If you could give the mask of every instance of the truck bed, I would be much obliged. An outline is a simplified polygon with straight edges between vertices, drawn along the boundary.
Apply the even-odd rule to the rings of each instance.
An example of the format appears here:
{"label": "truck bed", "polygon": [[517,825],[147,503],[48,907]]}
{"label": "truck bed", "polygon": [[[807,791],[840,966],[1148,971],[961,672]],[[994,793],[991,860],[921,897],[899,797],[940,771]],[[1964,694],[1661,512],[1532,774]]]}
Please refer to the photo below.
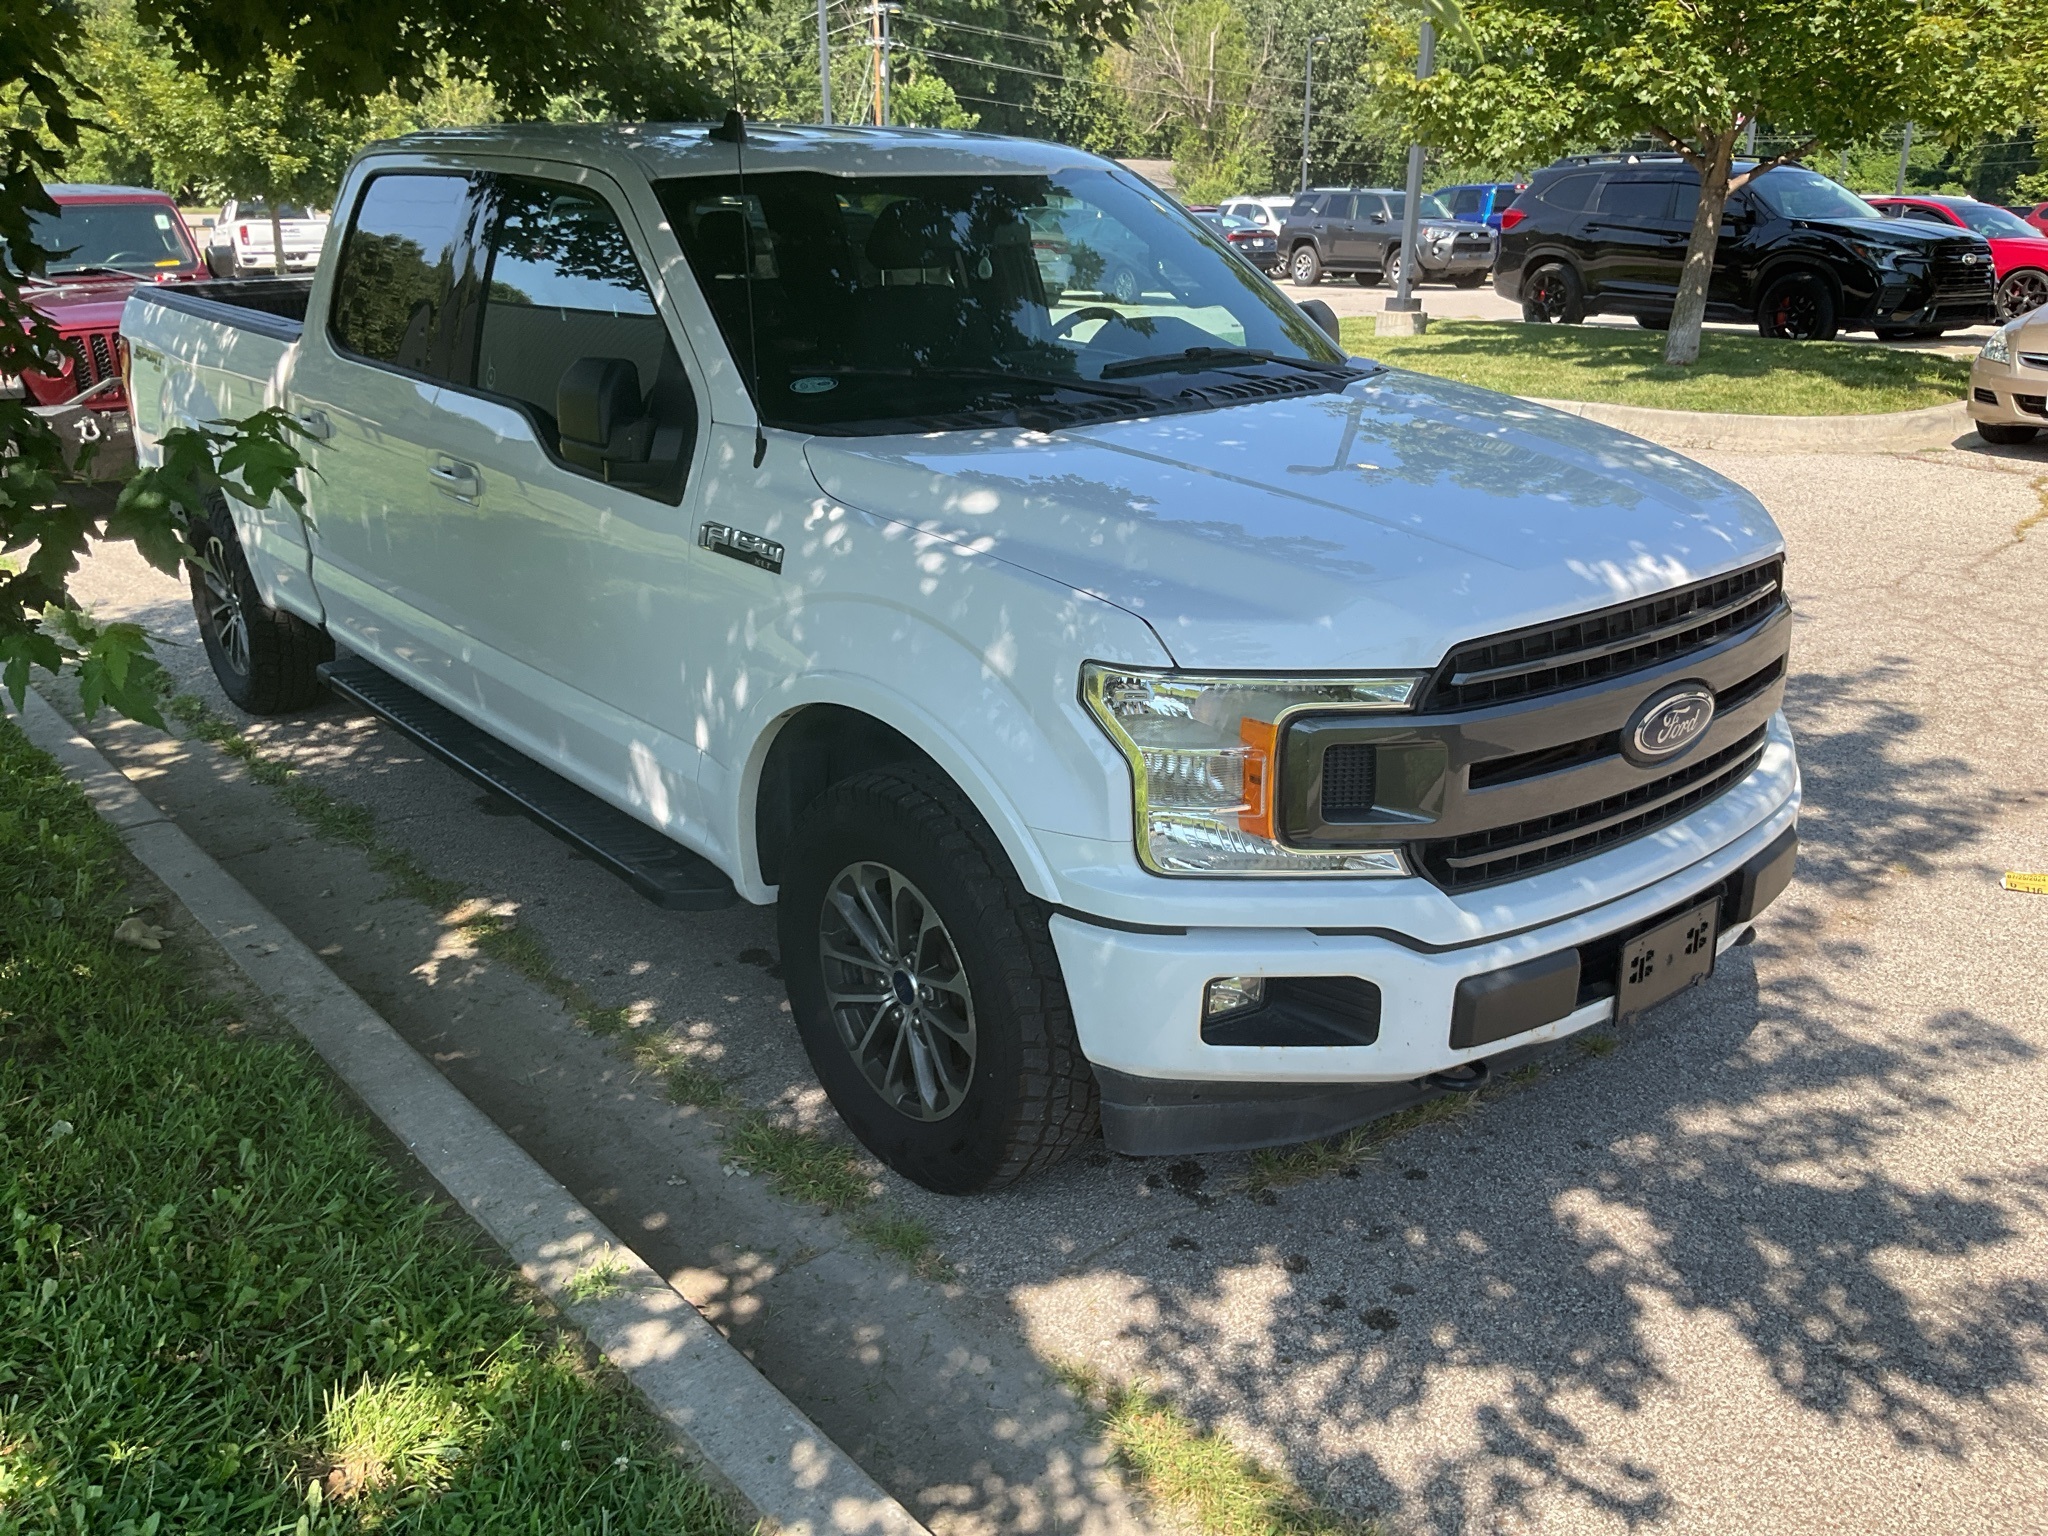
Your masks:
{"label": "truck bed", "polygon": [[245,280],[219,280],[182,287],[160,286],[147,292],[148,302],[198,318],[254,331],[280,341],[295,342],[301,335],[312,284],[311,277],[275,277]]}

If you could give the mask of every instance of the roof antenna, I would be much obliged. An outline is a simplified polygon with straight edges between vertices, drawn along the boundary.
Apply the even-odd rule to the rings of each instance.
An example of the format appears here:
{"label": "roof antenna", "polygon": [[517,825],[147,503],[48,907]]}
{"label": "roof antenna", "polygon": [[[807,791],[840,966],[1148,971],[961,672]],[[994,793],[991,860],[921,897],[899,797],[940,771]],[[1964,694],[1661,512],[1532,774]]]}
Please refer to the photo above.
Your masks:
{"label": "roof antenna", "polygon": [[[710,131],[709,138],[734,145],[742,227],[745,265],[743,279],[747,305],[749,369],[756,406],[756,426],[753,466],[758,469],[764,460],[768,445],[762,422],[762,402],[754,292],[756,263],[753,248],[751,212],[745,189],[744,146],[747,137],[744,116],[737,104],[729,109],[720,125]],[[739,58],[735,22],[729,13],[728,30],[735,102],[740,96]]]}

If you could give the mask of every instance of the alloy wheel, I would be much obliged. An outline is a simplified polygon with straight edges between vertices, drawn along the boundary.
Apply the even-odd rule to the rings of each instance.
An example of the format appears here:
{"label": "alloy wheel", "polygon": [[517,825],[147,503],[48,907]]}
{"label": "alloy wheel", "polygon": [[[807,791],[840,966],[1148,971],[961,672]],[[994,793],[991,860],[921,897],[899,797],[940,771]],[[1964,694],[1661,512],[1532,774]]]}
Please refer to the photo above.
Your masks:
{"label": "alloy wheel", "polygon": [[1546,268],[1530,282],[1527,292],[1527,301],[1546,323],[1556,323],[1561,319],[1569,300],[1569,292],[1564,277],[1554,268]]}
{"label": "alloy wheel", "polygon": [[2048,304],[2048,271],[2032,268],[2022,268],[2011,273],[2001,282],[1995,297],[1995,309],[1998,322],[2003,323]]}
{"label": "alloy wheel", "polygon": [[870,1086],[888,1104],[913,1120],[943,1120],[962,1105],[972,1084],[977,1055],[976,1018],[965,970],[952,936],[923,893],[897,870],[875,861],[848,865],[829,885],[819,920],[819,949],[827,1001],[838,1038]]}
{"label": "alloy wheel", "polygon": [[1401,280],[1403,261],[1402,253],[1398,249],[1390,253],[1386,263],[1383,281],[1397,292]]}
{"label": "alloy wheel", "polygon": [[239,676],[248,676],[251,664],[249,631],[247,617],[232,577],[228,552],[218,535],[209,537],[204,550],[204,564],[200,572],[205,591],[205,617],[231,669]]}
{"label": "alloy wheel", "polygon": [[1770,310],[1770,322],[1773,335],[1784,339],[1803,340],[1815,339],[1820,329],[1820,306],[1814,294],[1803,288],[1788,288],[1780,294]]}

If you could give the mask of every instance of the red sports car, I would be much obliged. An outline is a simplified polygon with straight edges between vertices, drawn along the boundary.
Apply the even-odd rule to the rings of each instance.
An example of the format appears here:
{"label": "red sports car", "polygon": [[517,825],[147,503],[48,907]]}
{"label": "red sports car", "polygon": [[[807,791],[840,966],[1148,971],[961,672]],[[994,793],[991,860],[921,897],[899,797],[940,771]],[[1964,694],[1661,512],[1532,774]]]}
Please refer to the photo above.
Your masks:
{"label": "red sports car", "polygon": [[1941,195],[1874,196],[1865,199],[1887,215],[1968,229],[1986,238],[1991,248],[1997,285],[1994,296],[1995,315],[2001,324],[2048,302],[2048,234],[2005,208],[1967,198]]}

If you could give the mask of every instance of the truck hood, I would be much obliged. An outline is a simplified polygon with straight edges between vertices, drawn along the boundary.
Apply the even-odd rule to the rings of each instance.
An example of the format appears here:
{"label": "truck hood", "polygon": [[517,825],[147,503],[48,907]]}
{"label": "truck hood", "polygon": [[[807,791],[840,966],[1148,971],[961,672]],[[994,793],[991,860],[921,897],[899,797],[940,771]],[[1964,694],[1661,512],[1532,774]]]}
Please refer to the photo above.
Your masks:
{"label": "truck hood", "polygon": [[138,279],[127,277],[97,277],[89,279],[73,279],[54,282],[48,285],[24,288],[23,298],[46,318],[66,332],[85,330],[118,330],[126,300],[138,284]]}
{"label": "truck hood", "polygon": [[878,438],[811,438],[805,448],[818,485],[838,503],[911,528],[977,557],[999,559],[1120,606],[1147,622],[1180,666],[1199,668],[1430,668],[1456,642],[1605,606],[1746,565],[1782,546],[1778,531],[1757,500],[1730,482],[1671,451],[1527,401],[1390,369],[1335,393],[1044,433],[1011,428]]}

